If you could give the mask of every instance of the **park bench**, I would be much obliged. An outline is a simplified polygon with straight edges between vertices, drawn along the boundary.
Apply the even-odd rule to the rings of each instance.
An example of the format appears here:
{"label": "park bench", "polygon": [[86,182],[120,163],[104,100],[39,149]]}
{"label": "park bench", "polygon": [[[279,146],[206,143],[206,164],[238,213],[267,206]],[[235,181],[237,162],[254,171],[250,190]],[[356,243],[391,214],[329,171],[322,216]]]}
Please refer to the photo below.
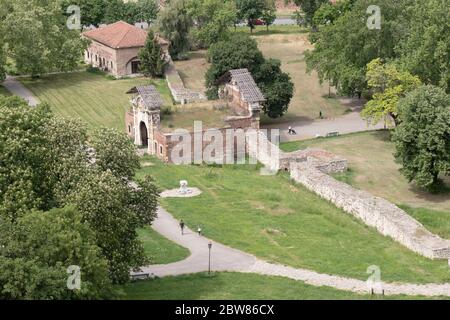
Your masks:
{"label": "park bench", "polygon": [[140,273],[134,273],[130,275],[130,279],[133,281],[142,280],[146,280],[150,278],[150,273],[147,273],[144,272]]}
{"label": "park bench", "polygon": [[326,137],[335,137],[339,136],[339,132],[331,132],[327,133]]}

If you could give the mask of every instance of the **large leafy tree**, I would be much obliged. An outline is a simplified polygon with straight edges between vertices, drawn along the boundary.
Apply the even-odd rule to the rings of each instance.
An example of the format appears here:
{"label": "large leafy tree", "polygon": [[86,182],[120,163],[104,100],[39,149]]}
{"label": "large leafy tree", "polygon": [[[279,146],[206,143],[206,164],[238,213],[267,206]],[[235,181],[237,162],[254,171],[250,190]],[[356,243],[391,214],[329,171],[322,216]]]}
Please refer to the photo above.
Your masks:
{"label": "large leafy tree", "polygon": [[144,48],[141,49],[139,53],[140,67],[144,75],[148,76],[157,77],[161,77],[164,75],[164,71],[166,64],[166,59],[165,54],[159,43],[157,38],[155,37],[154,33],[150,28],[148,35]]}
{"label": "large leafy tree", "polygon": [[192,25],[192,19],[188,12],[187,0],[171,0],[164,8],[164,9],[159,12],[157,20],[157,27],[162,37],[170,41],[170,53],[173,59],[182,58],[186,52],[190,49],[190,41],[189,36]]}
{"label": "large leafy tree", "polygon": [[195,26],[193,33],[194,38],[200,47],[208,47],[212,44],[228,38],[230,34],[230,27],[233,26],[236,20],[237,14],[236,8],[234,0],[189,0],[187,4],[188,8],[188,14],[191,16]]}
{"label": "large leafy tree", "polygon": [[245,20],[248,26],[252,32],[255,27],[254,20],[261,18],[262,15],[267,6],[266,0],[235,0],[237,9],[237,16],[238,20]]}
{"label": "large leafy tree", "polygon": [[443,88],[448,94],[450,91],[450,27],[449,23],[450,19],[449,6],[449,2],[438,0],[428,0],[426,1],[415,1],[413,5],[406,8],[407,25],[404,27],[407,31],[407,36],[402,38],[397,48],[397,50],[402,66],[414,74],[419,76],[424,83],[429,83]]}
{"label": "large leafy tree", "polygon": [[222,41],[215,44],[208,50],[208,55],[211,65],[206,75],[206,84],[209,98],[216,98],[218,90],[215,82],[228,71],[234,69],[247,68],[252,74],[255,80],[265,96],[266,100],[263,106],[265,114],[273,118],[280,117],[286,112],[293,94],[294,86],[288,74],[282,72],[280,67],[281,65],[280,61],[271,59],[266,61],[257,46],[256,41],[245,34],[235,32],[229,41]]}
{"label": "large leafy tree", "polygon": [[[24,101],[17,98],[2,98],[0,104],[0,217],[13,223],[32,209],[47,211],[52,208],[61,208],[68,205],[75,206],[92,229],[95,234],[96,243],[100,248],[102,256],[107,259],[110,279],[116,282],[127,281],[129,270],[145,263],[142,247],[135,230],[151,222],[155,216],[158,191],[151,181],[138,182],[136,186],[130,184],[130,179],[138,165],[137,155],[131,142],[124,134],[117,134],[105,129],[98,132],[89,139],[87,133],[86,126],[77,121],[60,119],[54,116],[46,106],[30,109]],[[110,144],[100,142],[112,139]],[[143,194],[147,199],[141,203],[137,201],[144,199]]]}
{"label": "large leafy tree", "polygon": [[[108,276],[108,262],[102,256],[99,248],[96,244],[94,233],[78,211],[72,208],[65,208],[61,209],[54,209],[48,212],[33,212],[27,213],[18,219],[14,224],[0,216],[0,271],[0,299],[97,299],[110,298],[113,292],[111,282]],[[80,270],[80,288],[72,290],[67,286],[69,275],[67,271],[70,266],[78,266]]]}
{"label": "large leafy tree", "polygon": [[2,24],[4,40],[7,45],[8,53],[14,60],[17,68],[19,72],[36,76],[51,71],[69,71],[78,67],[78,63],[83,52],[87,46],[87,42],[81,38],[78,31],[74,30],[69,30],[66,25],[66,16],[62,13],[59,1],[55,0],[44,1],[34,0],[28,1],[14,1],[10,2],[10,8]]}
{"label": "large leafy tree", "polygon": [[255,75],[255,79],[262,91],[266,100],[263,105],[263,112],[272,118],[277,118],[283,116],[287,111],[294,92],[294,86],[289,75],[281,71],[281,62],[278,60],[271,59],[264,62],[256,73]]}
{"label": "large leafy tree", "polygon": [[300,6],[305,15],[304,14],[305,23],[311,26],[313,30],[316,30],[316,25],[314,20],[314,16],[316,12],[321,6],[322,4],[327,3],[330,1],[328,0],[295,0],[293,1],[296,5]]}
{"label": "large leafy tree", "polygon": [[408,71],[404,71],[398,70],[397,66],[393,63],[387,64],[383,64],[381,59],[376,59],[368,64],[366,77],[369,87],[373,94],[372,98],[366,105],[361,115],[373,124],[377,124],[380,120],[389,116],[394,120],[395,124],[399,123],[397,109],[398,101],[408,93],[421,85],[420,79],[416,76],[411,75]]}
{"label": "large leafy tree", "polygon": [[233,69],[246,68],[252,73],[256,72],[264,61],[264,57],[259,49],[255,40],[242,33],[235,33],[231,36],[229,41],[221,41],[211,46],[208,52],[208,58],[211,63],[211,65],[206,74],[206,84],[207,88],[210,88],[208,95],[212,98],[217,96],[217,88],[214,84],[216,80],[228,71]]}
{"label": "large leafy tree", "polygon": [[401,171],[409,181],[415,181],[418,186],[428,189],[432,191],[437,191],[439,187],[439,174],[450,175],[450,96],[441,89],[437,87],[429,85],[420,87],[409,94],[399,102],[399,115],[401,122],[395,131],[393,137],[396,147],[396,158],[402,165]]}
{"label": "large leafy tree", "polygon": [[319,33],[314,35],[315,47],[313,51],[307,52],[306,59],[308,70],[316,69],[321,81],[328,80],[336,87],[339,93],[352,96],[356,94],[360,96],[367,89],[366,74],[366,67],[369,62],[377,58],[388,60],[396,57],[395,47],[408,31],[403,29],[403,12],[406,7],[411,4],[411,0],[384,0],[378,1],[382,14],[382,29],[369,30],[366,25],[367,18],[366,9],[373,3],[369,0],[356,0],[351,10],[344,13],[332,24],[322,27]]}
{"label": "large leafy tree", "polygon": [[68,7],[72,5],[76,5],[80,7],[81,19],[81,24],[85,26],[93,25],[97,26],[103,22],[105,13],[105,8],[108,4],[108,0],[61,0],[61,7],[63,12],[66,13]]}

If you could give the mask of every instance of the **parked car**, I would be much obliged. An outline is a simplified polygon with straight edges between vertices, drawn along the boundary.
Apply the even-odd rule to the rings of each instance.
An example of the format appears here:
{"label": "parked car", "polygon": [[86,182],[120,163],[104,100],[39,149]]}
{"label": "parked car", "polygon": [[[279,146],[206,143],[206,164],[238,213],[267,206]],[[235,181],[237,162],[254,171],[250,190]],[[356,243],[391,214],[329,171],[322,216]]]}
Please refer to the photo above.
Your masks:
{"label": "parked car", "polygon": [[253,25],[257,26],[261,26],[266,24],[265,23],[263,20],[259,19],[254,19],[253,21]]}

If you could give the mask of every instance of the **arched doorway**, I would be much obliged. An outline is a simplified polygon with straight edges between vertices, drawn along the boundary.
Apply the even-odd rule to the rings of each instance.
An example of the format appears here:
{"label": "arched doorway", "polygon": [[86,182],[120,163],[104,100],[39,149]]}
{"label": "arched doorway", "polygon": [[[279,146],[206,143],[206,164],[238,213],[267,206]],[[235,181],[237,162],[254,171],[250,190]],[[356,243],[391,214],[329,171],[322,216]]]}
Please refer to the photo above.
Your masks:
{"label": "arched doorway", "polygon": [[148,132],[146,124],[143,122],[141,122],[140,125],[140,129],[141,145],[147,147],[148,145]]}

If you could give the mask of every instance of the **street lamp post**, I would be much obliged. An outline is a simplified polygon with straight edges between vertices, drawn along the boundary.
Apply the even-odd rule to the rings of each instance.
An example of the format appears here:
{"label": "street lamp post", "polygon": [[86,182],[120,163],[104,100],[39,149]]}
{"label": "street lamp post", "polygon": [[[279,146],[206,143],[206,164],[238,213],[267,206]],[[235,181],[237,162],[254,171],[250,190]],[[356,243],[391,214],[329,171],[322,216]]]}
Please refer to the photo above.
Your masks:
{"label": "street lamp post", "polygon": [[209,255],[208,271],[208,275],[210,275],[211,271],[211,253],[212,243],[211,241],[208,243]]}

